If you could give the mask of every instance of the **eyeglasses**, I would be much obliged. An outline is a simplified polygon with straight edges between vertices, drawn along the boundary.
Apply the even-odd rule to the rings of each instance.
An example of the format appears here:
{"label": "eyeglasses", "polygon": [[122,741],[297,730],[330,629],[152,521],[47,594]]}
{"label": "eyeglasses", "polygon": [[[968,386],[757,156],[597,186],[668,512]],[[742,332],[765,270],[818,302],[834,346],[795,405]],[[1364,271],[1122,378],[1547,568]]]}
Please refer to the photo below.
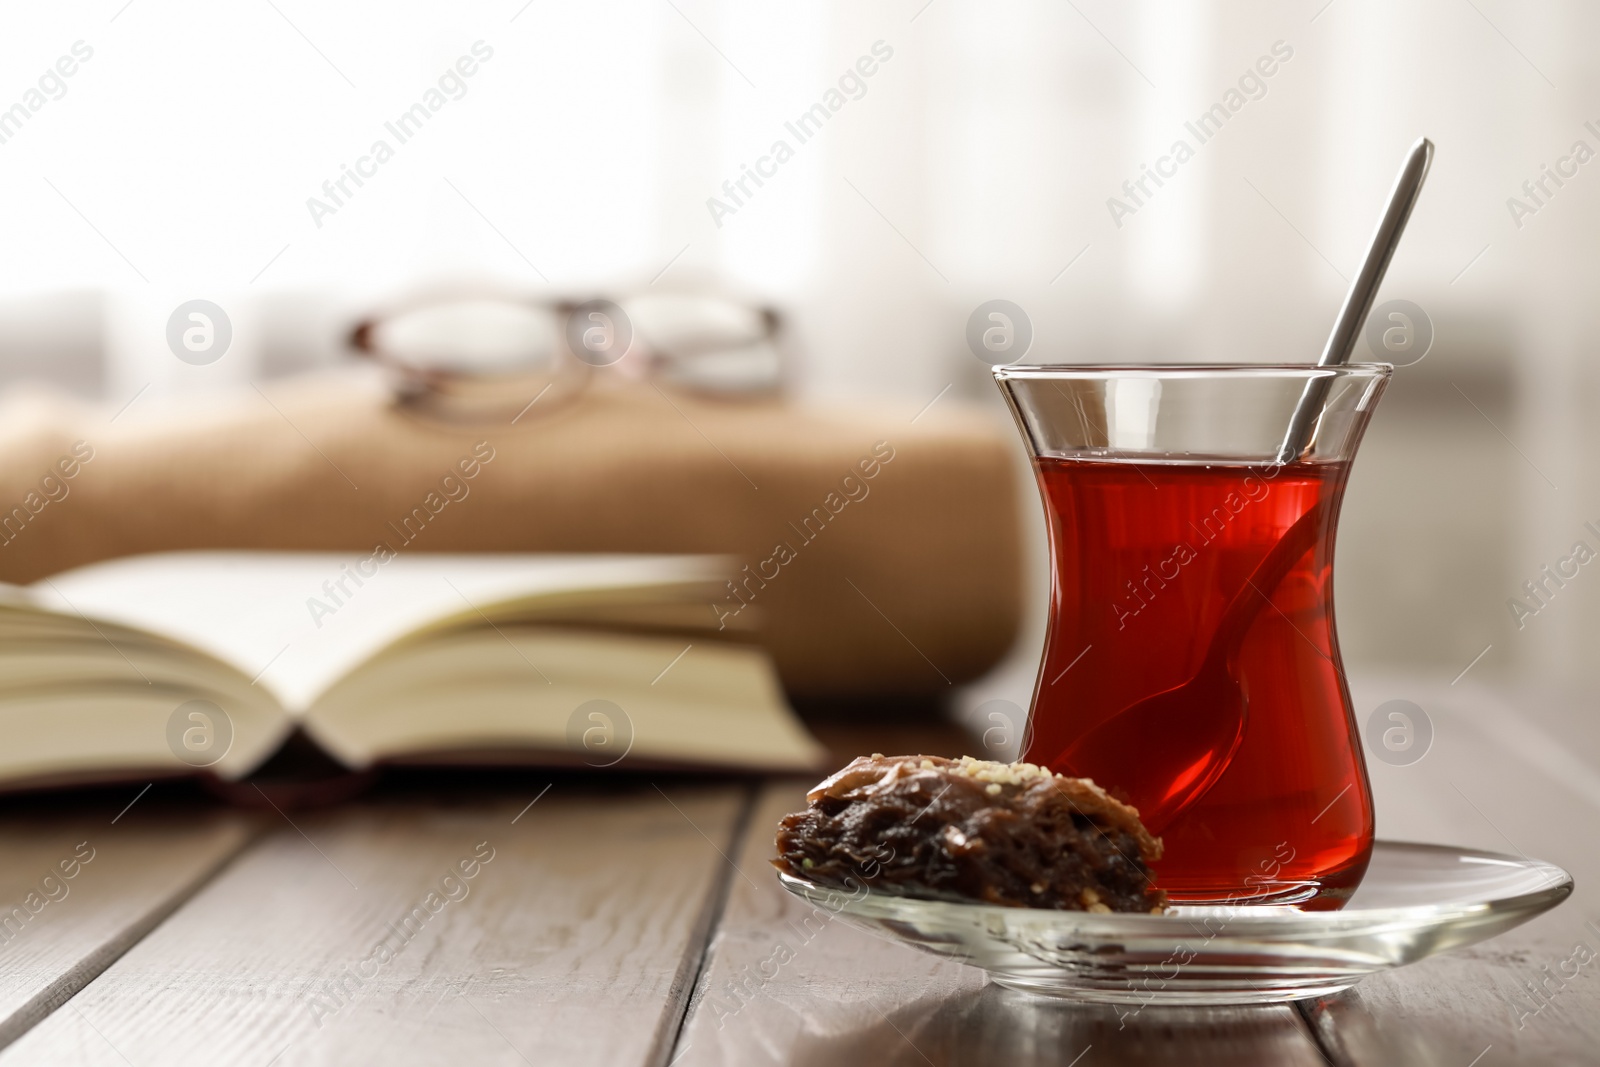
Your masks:
{"label": "eyeglasses", "polygon": [[674,290],[579,302],[532,300],[509,294],[475,290],[437,292],[407,301],[359,322],[348,338],[353,350],[390,370],[397,404],[413,412],[454,422],[492,422],[552,411],[583,392],[600,372],[656,381],[682,390],[734,400],[765,398],[781,391],[783,373],[778,311],[710,291]]}

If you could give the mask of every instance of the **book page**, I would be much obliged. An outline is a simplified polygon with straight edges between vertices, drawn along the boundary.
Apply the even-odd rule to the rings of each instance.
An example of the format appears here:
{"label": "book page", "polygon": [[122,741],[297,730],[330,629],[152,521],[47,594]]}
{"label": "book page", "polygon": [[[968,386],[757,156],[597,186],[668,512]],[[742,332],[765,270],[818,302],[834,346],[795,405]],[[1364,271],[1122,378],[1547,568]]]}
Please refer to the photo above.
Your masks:
{"label": "book page", "polygon": [[363,768],[385,758],[427,762],[467,750],[475,761],[539,762],[553,754],[600,767],[573,733],[574,717],[586,728],[585,707],[600,709],[607,732],[615,730],[616,756],[687,766],[814,772],[826,761],[826,753],[787,706],[772,662],[760,648],[673,636],[574,631],[533,626],[511,626],[499,634],[486,628],[456,632],[383,654],[340,681],[317,702],[303,722],[320,746],[350,767]]}
{"label": "book page", "polygon": [[392,554],[386,562],[362,553],[182,552],[132,557],[89,566],[46,579],[29,588],[35,602],[50,609],[120,623],[181,641],[221,659],[272,693],[291,714],[305,710],[319,694],[368,657],[409,634],[448,621],[484,624],[501,619],[510,606],[519,614],[536,613],[539,600],[567,606],[635,591],[648,601],[650,592],[694,586],[709,604],[713,585],[725,577],[725,564],[715,556],[662,556],[493,554]]}

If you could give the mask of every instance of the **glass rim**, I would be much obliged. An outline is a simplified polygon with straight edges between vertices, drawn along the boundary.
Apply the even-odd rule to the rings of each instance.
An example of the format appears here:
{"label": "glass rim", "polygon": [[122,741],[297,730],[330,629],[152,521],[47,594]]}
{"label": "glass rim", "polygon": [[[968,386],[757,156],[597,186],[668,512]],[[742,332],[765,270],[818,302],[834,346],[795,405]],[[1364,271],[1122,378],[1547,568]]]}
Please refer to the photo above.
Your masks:
{"label": "glass rim", "polygon": [[1366,362],[1327,366],[1297,363],[1188,363],[1158,364],[1152,363],[1086,364],[997,364],[990,368],[996,380],[1017,379],[1121,376],[1266,377],[1302,376],[1306,378],[1388,376],[1396,368],[1392,363]]}

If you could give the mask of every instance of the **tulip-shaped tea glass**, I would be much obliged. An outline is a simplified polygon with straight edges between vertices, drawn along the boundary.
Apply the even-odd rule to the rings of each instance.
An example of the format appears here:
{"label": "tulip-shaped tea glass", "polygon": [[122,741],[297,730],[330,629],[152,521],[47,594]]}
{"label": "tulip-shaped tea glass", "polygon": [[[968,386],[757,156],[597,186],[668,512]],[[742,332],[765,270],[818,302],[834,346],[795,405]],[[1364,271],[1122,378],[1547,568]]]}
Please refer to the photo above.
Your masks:
{"label": "tulip-shaped tea glass", "polygon": [[1388,365],[1302,366],[1181,366],[1012,366],[993,369],[1032,455],[1049,524],[1052,572],[1049,632],[1032,705],[1025,758],[1065,774],[1089,778],[1135,806],[1166,847],[1155,878],[1175,902],[1295,903],[1304,908],[1337,908],[1360,882],[1374,841],[1371,797],[1334,627],[1332,562],[1337,518],[1352,459],[1391,369]]}

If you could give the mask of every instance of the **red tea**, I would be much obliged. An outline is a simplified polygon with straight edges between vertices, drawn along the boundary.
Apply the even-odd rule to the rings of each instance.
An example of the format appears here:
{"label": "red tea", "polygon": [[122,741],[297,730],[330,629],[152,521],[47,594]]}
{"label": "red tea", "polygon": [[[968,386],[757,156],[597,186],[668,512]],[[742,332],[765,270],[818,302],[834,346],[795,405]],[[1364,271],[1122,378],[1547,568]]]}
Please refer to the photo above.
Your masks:
{"label": "red tea", "polygon": [[[1257,894],[1290,898],[1317,893],[1310,907],[1336,907],[1364,874],[1373,839],[1373,810],[1333,628],[1332,541],[1348,463],[1300,463],[1254,467],[1186,462],[1113,462],[1042,458],[1035,461],[1049,516],[1053,578],[1049,638],[1034,701],[1028,760],[1091,779],[1145,811],[1169,811],[1153,829],[1165,840],[1165,856],[1155,867],[1159,883],[1174,899],[1223,899]],[[1217,776],[1186,805],[1173,812],[1173,801],[1200,773]],[[1229,722],[1243,724],[1233,747],[1210,739]],[[1212,695],[1219,684],[1236,696],[1237,710]],[[1159,707],[1158,719],[1127,712],[1134,706]],[[1195,687],[1196,675],[1222,675],[1222,683]],[[1158,703],[1139,703],[1181,685],[1186,688]],[[1136,734],[1107,727],[1118,715]]]}

